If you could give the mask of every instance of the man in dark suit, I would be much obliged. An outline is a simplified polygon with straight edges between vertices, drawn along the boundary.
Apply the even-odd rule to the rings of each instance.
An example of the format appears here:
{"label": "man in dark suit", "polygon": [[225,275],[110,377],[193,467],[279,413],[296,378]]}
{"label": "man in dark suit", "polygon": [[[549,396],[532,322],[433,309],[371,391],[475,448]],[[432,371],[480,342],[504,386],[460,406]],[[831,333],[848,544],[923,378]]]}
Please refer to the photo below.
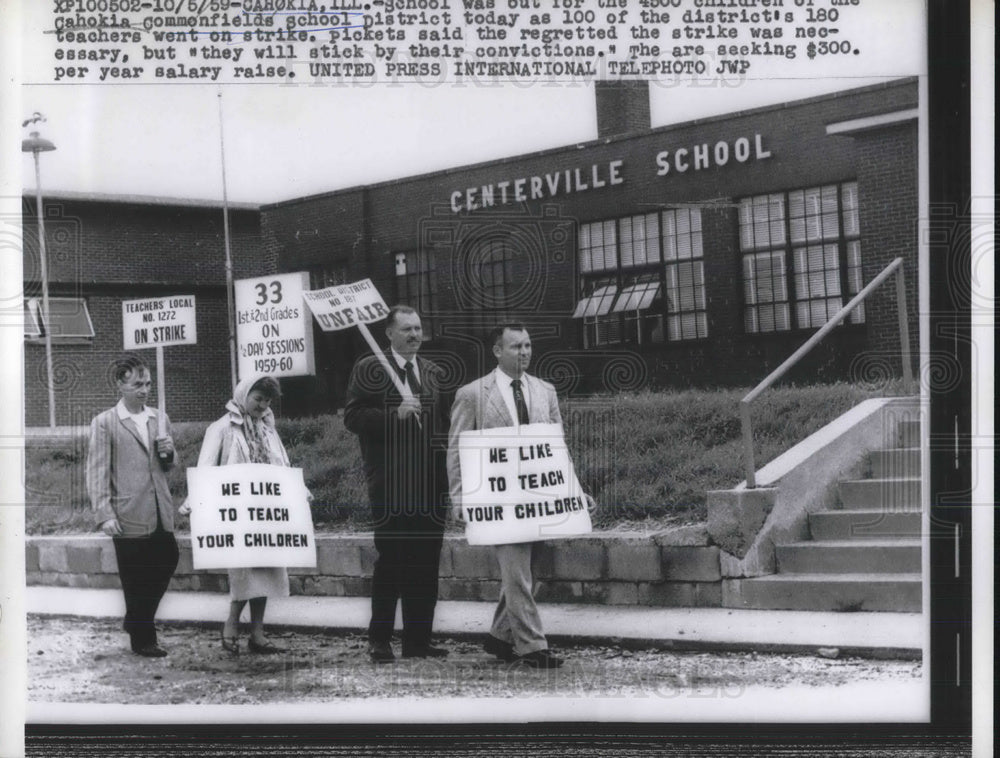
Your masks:
{"label": "man in dark suit", "polygon": [[[497,361],[497,368],[485,376],[459,389],[452,408],[448,457],[448,471],[452,508],[456,519],[461,518],[462,477],[459,450],[459,436],[463,431],[501,427],[515,427],[531,423],[562,423],[555,389],[551,384],[526,373],[531,357],[530,335],[522,324],[506,324],[496,328],[491,335],[493,353]],[[495,551],[501,571],[501,595],[484,649],[504,661],[518,661],[533,668],[551,669],[563,665],[563,660],[550,653],[533,593],[532,557],[535,542],[495,545]]]}
{"label": "man in dark suit", "polygon": [[95,417],[91,423],[86,472],[86,483],[98,527],[113,539],[126,608],[123,627],[129,635],[133,652],[146,657],[162,657],[168,654],[157,643],[154,616],[178,562],[178,548],[173,534],[174,508],[165,473],[173,466],[174,450],[168,419],[164,419],[165,436],[157,437],[159,425],[158,410],[144,406],[151,387],[150,373],[141,360],[134,356],[126,356],[115,363],[114,375],[121,398],[118,404]]}
{"label": "man in dark suit", "polygon": [[372,580],[372,613],[369,629],[370,655],[374,663],[388,663],[395,659],[390,643],[394,624],[397,599],[401,599],[403,624],[402,657],[444,657],[448,651],[430,644],[438,589],[439,561],[446,515],[447,475],[445,465],[449,407],[442,395],[442,371],[432,362],[416,356],[423,342],[420,314],[406,305],[390,308],[386,329],[390,345],[384,356],[396,371],[403,391],[391,380],[378,356],[369,355],[356,362],[348,387],[344,418],[346,428],[359,436],[374,524],[374,540],[377,553]]}

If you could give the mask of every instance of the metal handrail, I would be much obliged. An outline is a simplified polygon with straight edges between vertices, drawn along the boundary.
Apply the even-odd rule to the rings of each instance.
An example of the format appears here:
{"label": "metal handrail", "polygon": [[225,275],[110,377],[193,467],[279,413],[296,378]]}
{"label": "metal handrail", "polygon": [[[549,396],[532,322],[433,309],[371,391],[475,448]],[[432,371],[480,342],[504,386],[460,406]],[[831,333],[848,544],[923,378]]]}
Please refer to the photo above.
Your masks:
{"label": "metal handrail", "polygon": [[756,487],[750,403],[779,379],[859,305],[869,294],[880,286],[895,272],[897,303],[904,380],[909,384],[913,378],[910,358],[909,335],[905,295],[905,280],[902,257],[897,257],[786,360],[740,400],[740,412],[746,474],[746,485],[747,489]]}

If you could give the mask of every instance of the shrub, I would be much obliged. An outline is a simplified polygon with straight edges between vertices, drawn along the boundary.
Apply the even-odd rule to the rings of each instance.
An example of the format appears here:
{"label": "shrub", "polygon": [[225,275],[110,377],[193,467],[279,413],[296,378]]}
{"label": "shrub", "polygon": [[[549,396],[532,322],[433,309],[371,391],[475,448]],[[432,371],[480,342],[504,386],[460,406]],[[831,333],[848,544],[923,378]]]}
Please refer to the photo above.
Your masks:
{"label": "shrub", "polygon": [[[597,498],[599,505],[594,524],[605,529],[635,522],[704,521],[706,490],[730,488],[744,478],[738,403],[747,390],[724,389],[621,394],[566,401],[561,405],[570,449],[583,488]],[[313,497],[313,515],[318,529],[366,529],[369,523],[367,497],[357,438],[345,429],[341,417],[327,416],[279,420],[278,429],[293,464],[302,468]],[[28,534],[82,532],[93,528],[83,481],[86,440],[51,442],[29,440],[26,444],[26,522]],[[753,406],[755,456],[760,467],[868,397],[905,394],[901,383],[877,391],[860,386],[841,384],[776,388],[764,393]],[[167,477],[178,504],[186,497],[186,467],[195,465],[206,424],[183,424],[174,434],[178,463]],[[180,519],[178,529],[187,529],[186,519]]]}

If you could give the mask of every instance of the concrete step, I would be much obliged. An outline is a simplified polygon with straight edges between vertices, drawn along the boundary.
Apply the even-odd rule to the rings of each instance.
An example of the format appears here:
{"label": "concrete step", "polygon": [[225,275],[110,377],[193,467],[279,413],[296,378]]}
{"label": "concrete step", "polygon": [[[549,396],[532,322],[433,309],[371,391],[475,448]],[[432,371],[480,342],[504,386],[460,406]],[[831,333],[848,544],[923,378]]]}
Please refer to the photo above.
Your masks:
{"label": "concrete step", "polygon": [[857,509],[882,509],[894,511],[920,511],[920,478],[908,478],[853,480],[839,482],[838,486],[842,508],[850,510]]}
{"label": "concrete step", "polygon": [[915,478],[920,476],[920,448],[896,448],[884,450],[874,451],[869,455],[873,478]]}
{"label": "concrete step", "polygon": [[919,539],[921,535],[921,515],[920,511],[893,512],[877,509],[839,510],[823,511],[810,514],[809,521],[810,532],[813,540],[880,540],[889,537],[896,537],[906,539]]}
{"label": "concrete step", "polygon": [[849,574],[832,576],[828,574],[778,574],[751,579],[729,580],[724,584],[723,601],[726,607],[753,609],[770,609],[826,611],[887,611],[916,613],[921,611],[921,577],[919,573],[901,574]]}
{"label": "concrete step", "polygon": [[777,569],[780,574],[836,574],[867,573],[882,574],[919,573],[921,569],[921,544],[919,539],[904,540],[899,539],[814,541],[800,542],[776,546]]}
{"label": "concrete step", "polygon": [[920,447],[920,420],[904,420],[899,422],[899,443],[901,447]]}

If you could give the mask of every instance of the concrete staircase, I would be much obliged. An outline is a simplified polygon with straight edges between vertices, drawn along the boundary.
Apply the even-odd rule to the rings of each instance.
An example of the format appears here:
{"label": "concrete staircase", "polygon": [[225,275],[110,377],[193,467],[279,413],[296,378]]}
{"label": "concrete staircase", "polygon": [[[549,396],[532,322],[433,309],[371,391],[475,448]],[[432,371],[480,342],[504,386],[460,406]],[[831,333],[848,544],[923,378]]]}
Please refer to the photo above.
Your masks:
{"label": "concrete staircase", "polygon": [[869,455],[871,478],[839,482],[840,509],[812,513],[808,518],[812,540],[776,546],[777,574],[741,581],[743,607],[765,609],[921,612],[921,535],[919,421],[901,421],[898,448],[875,451]]}

